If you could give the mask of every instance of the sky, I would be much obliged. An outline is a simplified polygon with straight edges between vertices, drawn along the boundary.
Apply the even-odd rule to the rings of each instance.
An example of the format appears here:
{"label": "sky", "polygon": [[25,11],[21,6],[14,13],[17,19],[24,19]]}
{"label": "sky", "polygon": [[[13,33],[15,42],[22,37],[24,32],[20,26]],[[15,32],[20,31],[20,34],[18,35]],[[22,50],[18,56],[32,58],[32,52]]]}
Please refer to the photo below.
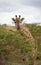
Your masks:
{"label": "sky", "polygon": [[15,17],[15,15],[21,15],[21,17],[24,17],[24,21],[22,22],[27,23],[41,23],[41,0],[0,0],[0,24],[6,24],[13,25],[12,22],[13,22],[11,18]]}

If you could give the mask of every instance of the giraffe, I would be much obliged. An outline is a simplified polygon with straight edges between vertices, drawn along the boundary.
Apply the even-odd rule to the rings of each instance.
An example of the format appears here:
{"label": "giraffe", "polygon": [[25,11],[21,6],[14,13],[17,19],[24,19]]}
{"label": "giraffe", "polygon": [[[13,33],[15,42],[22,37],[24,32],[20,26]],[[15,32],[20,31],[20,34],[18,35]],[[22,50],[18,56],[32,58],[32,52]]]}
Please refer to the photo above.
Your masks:
{"label": "giraffe", "polygon": [[[29,30],[30,29],[24,26],[20,26],[20,22],[21,24],[24,19],[25,18],[21,18],[21,16],[20,14],[18,18],[17,15],[15,17],[17,18],[12,18],[12,19],[14,22],[16,26],[17,30],[20,30],[20,33],[24,36],[26,40],[29,39],[33,42],[35,47],[32,49],[33,56],[32,57],[34,58],[34,62],[37,56],[37,42],[36,44],[35,40],[31,34]],[[33,64],[35,65],[35,63]]]}
{"label": "giraffe", "polygon": [[18,18],[16,14],[15,16],[17,18],[14,19],[13,17],[12,20],[13,20],[15,24],[17,29],[19,30],[20,28],[20,22],[21,24],[24,19],[25,18],[21,18],[21,16],[20,14]]}
{"label": "giraffe", "polygon": [[21,32],[25,37],[27,40],[27,38],[32,40],[34,42],[35,41],[29,30],[30,29],[24,26],[20,26],[20,22],[21,24],[24,19],[25,18],[21,18],[21,16],[20,14],[18,18],[16,14],[15,17],[17,18],[12,18],[12,19],[14,22],[17,29],[18,30],[23,31],[23,33]]}

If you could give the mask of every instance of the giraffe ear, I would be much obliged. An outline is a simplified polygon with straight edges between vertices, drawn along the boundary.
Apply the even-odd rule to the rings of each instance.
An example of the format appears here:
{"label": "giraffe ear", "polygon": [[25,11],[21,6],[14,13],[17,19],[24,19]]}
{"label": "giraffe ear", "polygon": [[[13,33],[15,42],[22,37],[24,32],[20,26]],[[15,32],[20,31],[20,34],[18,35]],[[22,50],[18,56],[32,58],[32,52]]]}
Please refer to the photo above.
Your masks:
{"label": "giraffe ear", "polygon": [[16,19],[12,18],[13,21],[16,21],[14,20]]}
{"label": "giraffe ear", "polygon": [[25,19],[23,18],[20,20],[23,21]]}

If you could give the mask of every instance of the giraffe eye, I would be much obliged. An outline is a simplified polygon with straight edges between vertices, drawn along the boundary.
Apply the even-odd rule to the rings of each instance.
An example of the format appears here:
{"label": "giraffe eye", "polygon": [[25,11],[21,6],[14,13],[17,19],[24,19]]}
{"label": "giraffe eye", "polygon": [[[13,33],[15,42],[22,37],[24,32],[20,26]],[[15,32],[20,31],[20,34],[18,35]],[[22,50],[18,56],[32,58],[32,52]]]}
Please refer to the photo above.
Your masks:
{"label": "giraffe eye", "polygon": [[16,22],[15,21],[15,23],[16,23]]}

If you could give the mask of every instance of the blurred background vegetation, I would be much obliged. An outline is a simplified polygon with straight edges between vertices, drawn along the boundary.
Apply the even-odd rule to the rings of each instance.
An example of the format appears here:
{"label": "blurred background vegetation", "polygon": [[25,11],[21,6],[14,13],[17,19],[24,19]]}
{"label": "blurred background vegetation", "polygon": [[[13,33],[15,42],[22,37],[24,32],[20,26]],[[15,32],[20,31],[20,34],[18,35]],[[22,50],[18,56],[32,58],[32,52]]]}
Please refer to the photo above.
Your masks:
{"label": "blurred background vegetation", "polygon": [[[32,49],[34,45],[32,44],[31,40],[26,40],[23,36],[23,34],[22,36],[18,30],[14,31],[7,29],[6,30],[6,26],[2,25],[0,25],[0,65],[32,65],[33,64],[32,53]],[[28,27],[32,35],[35,39],[36,40],[37,40],[38,47],[37,58],[36,60],[37,64],[37,65],[41,65],[41,26],[37,26],[36,24],[25,24],[26,27]]]}

